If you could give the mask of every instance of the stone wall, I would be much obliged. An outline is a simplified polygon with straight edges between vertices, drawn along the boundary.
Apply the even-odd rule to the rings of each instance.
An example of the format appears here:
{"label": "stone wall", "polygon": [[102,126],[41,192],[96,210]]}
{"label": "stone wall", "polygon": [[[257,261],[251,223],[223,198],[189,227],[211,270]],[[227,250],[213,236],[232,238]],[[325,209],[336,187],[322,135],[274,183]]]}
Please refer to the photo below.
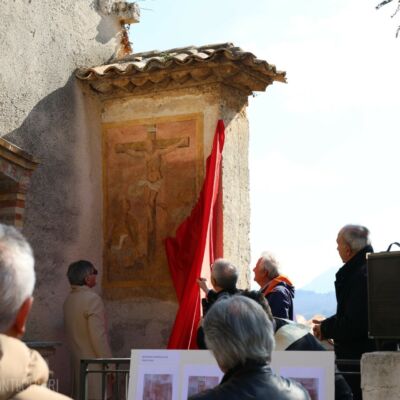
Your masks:
{"label": "stone wall", "polygon": [[223,166],[223,204],[224,226],[224,256],[234,262],[240,270],[239,287],[244,288],[249,288],[250,272],[249,268],[250,258],[250,244],[249,240],[250,228],[250,200],[248,160],[249,144],[249,126],[246,111],[248,97],[238,90],[223,86],[221,93],[221,118],[227,121]]}
{"label": "stone wall", "polygon": [[400,397],[400,352],[376,352],[372,353],[366,353],[362,356],[361,365],[361,384],[364,400],[379,400],[383,399],[388,400],[398,400]]}
{"label": "stone wall", "polygon": [[[224,256],[232,260],[241,270],[240,287],[248,287],[249,237],[248,163],[248,125],[244,109],[248,98],[234,89],[218,85],[172,90],[140,96],[105,100],[103,106],[102,123],[107,124],[118,122],[188,115],[202,113],[204,135],[203,139],[204,167],[206,157],[210,154],[217,121],[222,117],[226,124],[226,140],[223,165],[223,183],[224,193],[223,197],[224,215],[223,229],[224,233]],[[177,309],[177,303],[173,301],[163,301],[152,298],[151,292],[148,297],[132,299],[106,299],[107,313],[109,317],[112,346],[116,356],[127,356],[130,348],[161,348],[167,345],[170,333]],[[149,291],[158,289],[149,287]]]}
{"label": "stone wall", "polygon": [[[37,283],[34,295],[35,300],[26,336],[28,340],[54,340],[64,343],[62,305],[69,289],[65,274],[68,263],[77,258],[87,258],[97,263],[101,262],[102,229],[101,218],[101,145],[99,104],[91,97],[83,95],[81,90],[77,87],[73,73],[78,66],[99,64],[112,57],[117,47],[120,25],[115,18],[100,15],[96,8],[96,1],[80,0],[69,1],[55,0],[1,1],[0,47],[2,56],[0,72],[0,135],[19,146],[40,160],[40,165],[32,176],[31,187],[27,195],[24,233],[32,244],[36,259]],[[60,389],[65,392],[69,382],[66,349],[64,345],[57,349],[56,355],[52,362]]]}
{"label": "stone wall", "polygon": [[[35,252],[37,279],[34,304],[26,336],[26,340],[55,341],[62,342],[51,362],[60,391],[66,393],[69,386],[69,363],[63,327],[62,304],[69,290],[66,274],[68,263],[83,258],[93,261],[100,271],[99,284],[101,280],[103,248],[102,124],[130,119],[155,118],[182,114],[203,113],[203,159],[210,153],[217,120],[223,118],[226,124],[226,143],[222,176],[224,216],[223,224],[224,256],[232,260],[241,270],[240,287],[249,285],[247,268],[249,261],[248,125],[246,117],[247,94],[222,84],[172,90],[136,97],[128,97],[104,102],[84,85],[78,85],[72,74],[77,67],[103,64],[113,56],[118,49],[120,24],[113,16],[98,12],[97,1],[18,0],[1,3],[0,49],[3,55],[0,73],[0,136],[21,147],[40,161],[40,165],[32,176],[31,187],[27,194],[24,231]],[[112,349],[115,356],[129,356],[130,348],[157,348],[166,346],[177,308],[176,301],[162,301],[146,296],[134,299],[106,300]],[[96,290],[101,291],[100,283]]]}

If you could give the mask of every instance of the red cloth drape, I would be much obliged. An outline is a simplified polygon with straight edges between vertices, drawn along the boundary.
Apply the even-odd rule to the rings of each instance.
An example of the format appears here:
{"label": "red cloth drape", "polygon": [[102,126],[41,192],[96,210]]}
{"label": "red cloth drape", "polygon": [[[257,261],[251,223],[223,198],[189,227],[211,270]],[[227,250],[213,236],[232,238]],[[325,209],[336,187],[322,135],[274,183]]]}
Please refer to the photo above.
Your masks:
{"label": "red cloth drape", "polygon": [[[222,153],[225,137],[223,120],[218,120],[211,155],[207,158],[205,180],[198,200],[192,211],[190,216],[185,219],[177,229],[175,238],[167,238],[165,243],[169,267],[179,303],[179,307],[168,345],[168,349],[183,349],[196,348],[196,333],[200,315],[200,294],[196,279],[201,276],[203,262],[208,262],[207,268],[214,260],[214,250],[223,247],[216,239],[220,237],[212,223],[217,221],[218,205],[217,201],[220,184]],[[206,248],[210,253],[206,255]]]}

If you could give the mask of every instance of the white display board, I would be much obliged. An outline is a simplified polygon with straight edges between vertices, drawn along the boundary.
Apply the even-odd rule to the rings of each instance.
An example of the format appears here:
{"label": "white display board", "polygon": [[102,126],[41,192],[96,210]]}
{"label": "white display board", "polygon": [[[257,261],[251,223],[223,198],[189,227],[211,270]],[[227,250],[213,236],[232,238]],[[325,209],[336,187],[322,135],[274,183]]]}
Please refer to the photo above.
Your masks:
{"label": "white display board", "polygon": [[277,351],[272,354],[271,367],[276,374],[299,381],[308,391],[312,400],[334,400],[334,382],[335,366],[334,351]]}
{"label": "white display board", "polygon": [[[211,352],[204,350],[131,350],[130,374],[128,400],[186,400],[189,396],[217,385],[222,378],[223,374],[219,368]],[[309,352],[295,351],[273,351],[271,367],[276,374],[300,381],[309,392],[312,400],[334,400],[334,353],[329,351],[313,351]]]}

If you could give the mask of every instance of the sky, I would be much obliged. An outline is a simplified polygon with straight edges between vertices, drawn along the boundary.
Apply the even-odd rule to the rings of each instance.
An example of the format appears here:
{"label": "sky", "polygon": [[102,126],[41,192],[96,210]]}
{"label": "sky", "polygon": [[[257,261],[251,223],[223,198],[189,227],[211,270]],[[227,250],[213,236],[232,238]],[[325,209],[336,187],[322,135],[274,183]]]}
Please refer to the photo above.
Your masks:
{"label": "sky", "polygon": [[342,265],[336,250],[336,236],[342,226],[349,223],[363,224],[369,228],[375,251],[384,251],[392,241],[400,241],[400,115],[398,111],[400,95],[400,38],[394,38],[400,20],[400,15],[391,18],[397,4],[389,4],[377,11],[376,0],[259,0],[246,2],[235,0],[146,0],[138,3],[142,9],[141,22],[130,27],[130,35],[134,51],[164,50],[186,46],[230,42],[287,72],[288,84],[277,82],[249,99],[250,146],[249,155],[251,219],[251,267],[263,250],[272,251],[280,261],[283,271],[299,288],[330,268]]}

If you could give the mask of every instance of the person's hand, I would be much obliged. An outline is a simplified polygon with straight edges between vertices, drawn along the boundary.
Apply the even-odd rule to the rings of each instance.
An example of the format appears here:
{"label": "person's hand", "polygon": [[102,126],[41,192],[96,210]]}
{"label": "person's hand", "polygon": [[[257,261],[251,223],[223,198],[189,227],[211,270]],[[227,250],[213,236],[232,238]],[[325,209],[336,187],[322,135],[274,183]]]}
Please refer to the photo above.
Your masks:
{"label": "person's hand", "polygon": [[323,339],[321,331],[321,322],[323,321],[314,319],[312,320],[313,326],[313,333],[316,338],[320,340],[324,340]]}
{"label": "person's hand", "polygon": [[207,285],[207,280],[204,278],[201,277],[197,279],[197,282],[201,290],[206,294],[208,294],[209,290],[209,289]]}

